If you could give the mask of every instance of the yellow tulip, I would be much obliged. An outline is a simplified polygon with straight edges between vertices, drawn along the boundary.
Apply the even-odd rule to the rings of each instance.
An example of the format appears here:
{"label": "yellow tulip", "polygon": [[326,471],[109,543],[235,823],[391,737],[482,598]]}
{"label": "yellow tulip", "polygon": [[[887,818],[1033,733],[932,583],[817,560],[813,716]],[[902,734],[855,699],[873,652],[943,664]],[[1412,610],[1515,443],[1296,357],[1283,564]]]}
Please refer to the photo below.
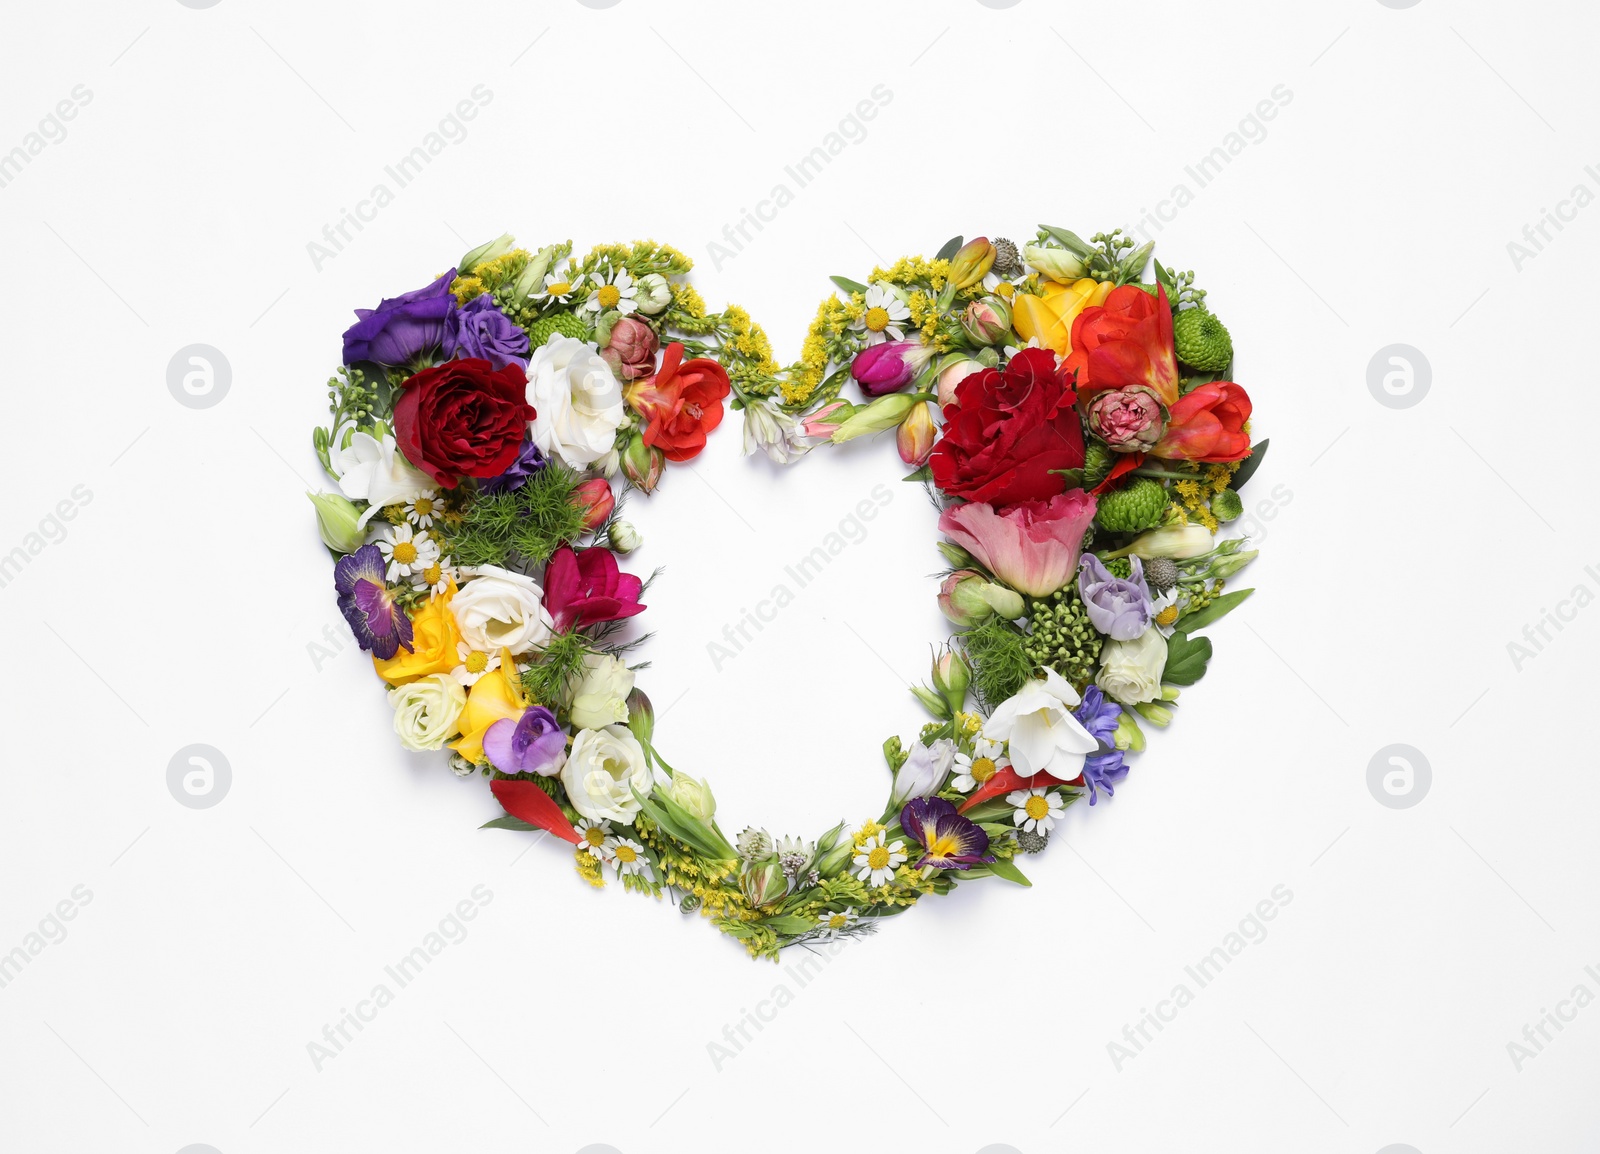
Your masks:
{"label": "yellow tulip", "polygon": [[460,662],[457,646],[463,640],[449,604],[458,589],[452,581],[444,594],[434,594],[412,619],[413,635],[413,651],[399,650],[393,658],[386,660],[374,658],[374,665],[381,678],[395,686],[435,673],[450,673]]}
{"label": "yellow tulip", "polygon": [[1042,347],[1050,348],[1063,357],[1071,353],[1071,334],[1074,321],[1085,308],[1102,305],[1114,286],[1108,281],[1096,281],[1091,278],[1081,278],[1066,284],[1047,282],[1041,295],[1018,294],[1012,302],[1014,327],[1024,341],[1036,339]]}
{"label": "yellow tulip", "polygon": [[470,761],[480,762],[484,759],[483,739],[489,728],[500,720],[519,720],[529,705],[522,690],[512,655],[502,649],[501,667],[479,677],[468,692],[467,701],[459,722],[461,736],[448,747]]}

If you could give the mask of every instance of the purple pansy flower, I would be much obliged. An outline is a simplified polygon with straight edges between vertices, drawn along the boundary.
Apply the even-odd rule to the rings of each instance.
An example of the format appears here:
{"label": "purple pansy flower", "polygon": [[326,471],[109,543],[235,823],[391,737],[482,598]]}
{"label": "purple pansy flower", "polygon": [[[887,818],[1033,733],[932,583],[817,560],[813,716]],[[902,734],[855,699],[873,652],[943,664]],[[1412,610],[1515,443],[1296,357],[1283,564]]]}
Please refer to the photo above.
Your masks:
{"label": "purple pansy flower", "polygon": [[959,814],[953,804],[941,798],[925,797],[909,801],[901,811],[900,820],[903,831],[926,851],[913,868],[931,867],[965,870],[973,865],[995,861],[994,855],[988,854],[989,837],[976,823]]}
{"label": "purple pansy flower", "polygon": [[492,765],[504,774],[537,773],[547,776],[557,771],[564,761],[567,737],[561,729],[554,714],[545,706],[529,707],[518,721],[503,719],[490,726],[483,739],[483,748]]}
{"label": "purple pansy flower", "polygon": [[1122,711],[1120,705],[1106,698],[1099,686],[1091,684],[1085,688],[1081,704],[1073,715],[1100,744],[1101,749],[1085,759],[1082,777],[1091,795],[1090,806],[1096,803],[1098,790],[1104,790],[1108,796],[1114,796],[1113,784],[1124,779],[1129,771],[1122,752],[1114,747],[1114,737]]}
{"label": "purple pansy flower", "polygon": [[526,369],[530,345],[527,333],[509,319],[497,308],[489,295],[481,294],[449,313],[445,320],[444,349],[448,358],[478,358],[488,360],[496,371],[513,362]]}
{"label": "purple pansy flower", "polygon": [[1127,579],[1115,578],[1095,554],[1086,553],[1080,562],[1078,582],[1079,591],[1091,622],[1098,631],[1116,640],[1134,640],[1145,632],[1153,617],[1152,599],[1144,577],[1140,557],[1131,557],[1131,577]]}
{"label": "purple pansy flower", "polygon": [[372,652],[375,657],[386,660],[394,657],[400,647],[412,652],[412,622],[390,595],[386,581],[384,559],[377,545],[367,544],[339,560],[335,568],[335,582],[339,608],[350,625],[361,648]]}
{"label": "purple pansy flower", "polygon": [[548,459],[532,440],[523,441],[517,458],[502,475],[480,481],[480,491],[485,494],[496,495],[512,492],[522,487],[530,477],[548,464]]}
{"label": "purple pansy flower", "polygon": [[344,364],[351,365],[364,360],[386,365],[402,365],[441,345],[445,337],[447,319],[457,306],[449,287],[457,271],[451,269],[427,286],[381,302],[376,309],[356,309],[358,321],[344,333]]}

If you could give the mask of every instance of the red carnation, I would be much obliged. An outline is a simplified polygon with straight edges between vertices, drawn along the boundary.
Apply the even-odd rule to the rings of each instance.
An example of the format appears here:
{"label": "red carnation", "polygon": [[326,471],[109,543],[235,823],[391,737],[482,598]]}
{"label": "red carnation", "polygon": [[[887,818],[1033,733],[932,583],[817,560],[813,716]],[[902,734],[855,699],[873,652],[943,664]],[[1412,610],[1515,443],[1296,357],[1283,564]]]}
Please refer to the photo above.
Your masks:
{"label": "red carnation", "polygon": [[450,361],[418,372],[406,381],[394,408],[396,440],[406,458],[446,489],[457,485],[461,476],[489,478],[501,475],[516,459],[535,411],[526,401],[527,382],[522,367],[513,362],[495,371],[488,360],[473,358]]}
{"label": "red carnation", "polygon": [[944,407],[945,429],[929,460],[935,485],[949,495],[1002,508],[1026,501],[1043,500],[1066,491],[1065,479],[1054,471],[1081,468],[1085,458],[1082,428],[1067,374],[1056,367],[1054,354],[1048,349],[1025,349],[1012,359],[1003,372],[990,367],[966,377],[956,387],[954,403]]}

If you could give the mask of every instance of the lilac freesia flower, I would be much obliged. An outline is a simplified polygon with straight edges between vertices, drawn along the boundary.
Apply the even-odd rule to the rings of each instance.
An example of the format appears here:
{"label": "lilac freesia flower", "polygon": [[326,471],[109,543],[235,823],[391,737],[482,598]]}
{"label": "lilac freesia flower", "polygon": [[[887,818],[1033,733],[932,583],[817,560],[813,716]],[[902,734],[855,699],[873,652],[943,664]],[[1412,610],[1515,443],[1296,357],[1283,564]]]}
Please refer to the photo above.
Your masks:
{"label": "lilac freesia flower", "polygon": [[412,622],[390,595],[385,576],[385,562],[377,544],[367,544],[339,560],[335,568],[335,582],[339,608],[350,625],[361,648],[372,652],[375,657],[386,660],[394,657],[400,647],[412,652]]}
{"label": "lilac freesia flower", "polygon": [[1100,751],[1086,757],[1082,775],[1091,797],[1091,806],[1096,803],[1098,790],[1104,790],[1108,796],[1114,796],[1113,784],[1124,779],[1129,771],[1122,752],[1114,747],[1114,736],[1122,711],[1119,704],[1106,698],[1099,686],[1090,683],[1085,689],[1081,705],[1074,712],[1074,716],[1101,745]]}
{"label": "lilac freesia flower", "polygon": [[554,714],[545,706],[531,706],[516,722],[504,718],[490,726],[483,739],[484,751],[495,768],[504,774],[535,773],[549,776],[560,770],[565,761],[566,735],[561,729]]}
{"label": "lilac freesia flower", "polygon": [[1098,631],[1116,640],[1130,641],[1140,637],[1150,625],[1154,613],[1151,595],[1143,574],[1142,563],[1137,556],[1131,558],[1131,579],[1116,578],[1094,554],[1085,554],[1080,561],[1078,583],[1079,591],[1091,622]]}
{"label": "lilac freesia flower", "polygon": [[965,870],[973,865],[995,861],[994,856],[988,853],[989,836],[976,824],[958,813],[953,804],[941,798],[923,797],[908,802],[901,811],[900,820],[903,831],[925,850],[923,857],[914,864],[914,868],[933,867]]}
{"label": "lilac freesia flower", "polygon": [[386,365],[403,365],[444,342],[447,319],[456,308],[455,297],[448,291],[457,271],[452,268],[426,287],[383,300],[376,309],[356,309],[358,321],[344,333],[344,363],[350,365],[362,361],[371,361]]}
{"label": "lilac freesia flower", "polygon": [[521,488],[530,477],[548,464],[548,459],[532,440],[525,440],[522,445],[517,458],[502,475],[480,481],[480,492],[491,495],[505,494]]}
{"label": "lilac freesia flower", "polygon": [[448,358],[477,358],[487,360],[497,372],[511,362],[526,368],[530,344],[528,334],[503,314],[488,294],[481,294],[445,317],[444,350]]}

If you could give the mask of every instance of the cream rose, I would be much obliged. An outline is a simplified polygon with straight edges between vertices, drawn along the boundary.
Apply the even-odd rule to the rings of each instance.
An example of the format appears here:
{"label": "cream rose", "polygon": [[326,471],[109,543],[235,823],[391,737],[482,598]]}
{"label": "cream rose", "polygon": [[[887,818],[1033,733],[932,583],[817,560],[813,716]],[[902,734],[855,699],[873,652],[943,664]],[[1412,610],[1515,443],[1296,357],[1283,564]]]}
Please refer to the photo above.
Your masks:
{"label": "cream rose", "polygon": [[440,749],[444,743],[459,732],[459,722],[466,703],[466,693],[450,674],[435,672],[389,691],[388,698],[390,705],[395,709],[394,726],[401,743],[406,749],[419,752]]}
{"label": "cream rose", "polygon": [[1167,660],[1168,648],[1167,640],[1158,629],[1150,628],[1133,641],[1107,640],[1101,651],[1102,666],[1096,677],[1096,683],[1113,699],[1125,705],[1134,705],[1157,700],[1162,694],[1161,678]]}
{"label": "cream rose", "polygon": [[559,456],[567,465],[581,470],[604,460],[613,448],[616,432],[626,419],[621,385],[593,344],[555,333],[546,344],[534,351],[526,371],[528,380],[527,399],[537,412],[530,426],[532,439],[543,452]]}
{"label": "cream rose", "polygon": [[628,825],[641,807],[631,791],[647,795],[654,782],[641,745],[625,725],[610,725],[600,729],[582,729],[574,739],[560,777],[571,804],[580,815],[592,821],[614,821]]}
{"label": "cream rose", "polygon": [[620,659],[604,655],[592,654],[585,657],[585,671],[575,689],[570,710],[570,719],[573,726],[580,729],[597,729],[614,724],[626,724],[629,716],[626,701],[634,686],[634,675]]}
{"label": "cream rose", "polygon": [[533,578],[495,566],[480,566],[455,594],[450,606],[464,639],[473,650],[492,653],[503,647],[516,655],[544,645],[553,634],[553,622],[543,606],[543,589]]}

